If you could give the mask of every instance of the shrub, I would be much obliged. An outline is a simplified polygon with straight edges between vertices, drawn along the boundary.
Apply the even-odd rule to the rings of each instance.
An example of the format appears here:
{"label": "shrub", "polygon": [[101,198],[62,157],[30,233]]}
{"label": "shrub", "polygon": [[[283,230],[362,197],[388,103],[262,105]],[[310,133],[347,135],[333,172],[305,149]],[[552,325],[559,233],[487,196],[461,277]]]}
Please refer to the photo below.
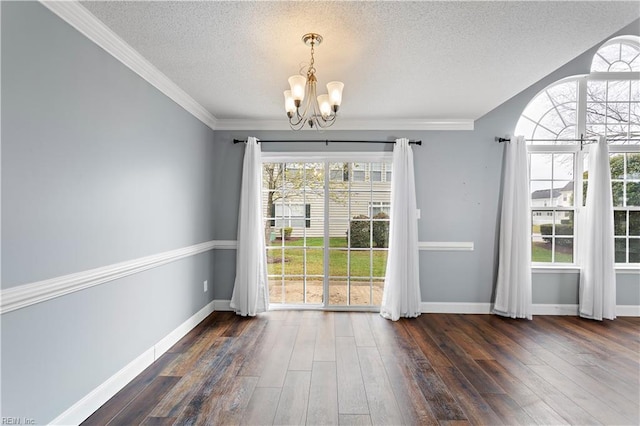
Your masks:
{"label": "shrub", "polygon": [[368,221],[369,217],[365,215],[356,215],[350,222],[349,229],[347,232],[347,244],[349,244],[349,236],[350,238],[350,243],[349,247],[354,248],[370,248],[370,222]]}
{"label": "shrub", "polygon": [[380,212],[374,216],[373,219],[387,219],[384,221],[373,221],[373,241],[376,247],[381,248],[387,248],[389,240],[389,223],[388,221],[389,217],[385,212]]}
{"label": "shrub", "polygon": [[284,229],[283,227],[283,231],[284,237],[285,239],[289,239],[291,236],[293,229],[292,227],[285,227]]}
{"label": "shrub", "polygon": [[[574,234],[573,227],[573,223],[563,224],[555,224],[555,233],[556,237],[566,235],[570,236]],[[553,231],[553,224],[540,224],[540,232],[544,241],[547,243],[551,243],[551,235]],[[561,239],[556,239],[556,245],[572,246],[574,240]]]}

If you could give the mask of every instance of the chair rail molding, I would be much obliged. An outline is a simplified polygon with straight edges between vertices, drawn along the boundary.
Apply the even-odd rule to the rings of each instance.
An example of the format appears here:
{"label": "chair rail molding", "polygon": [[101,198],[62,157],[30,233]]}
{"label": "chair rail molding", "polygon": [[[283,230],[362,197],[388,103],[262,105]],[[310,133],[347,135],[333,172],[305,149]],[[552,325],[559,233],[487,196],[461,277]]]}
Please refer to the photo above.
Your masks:
{"label": "chair rail molding", "polygon": [[156,267],[187,257],[199,254],[217,248],[223,249],[236,247],[228,241],[219,241],[213,240],[182,248],[88,270],[4,289],[0,293],[0,314],[6,313],[68,294],[112,281]]}

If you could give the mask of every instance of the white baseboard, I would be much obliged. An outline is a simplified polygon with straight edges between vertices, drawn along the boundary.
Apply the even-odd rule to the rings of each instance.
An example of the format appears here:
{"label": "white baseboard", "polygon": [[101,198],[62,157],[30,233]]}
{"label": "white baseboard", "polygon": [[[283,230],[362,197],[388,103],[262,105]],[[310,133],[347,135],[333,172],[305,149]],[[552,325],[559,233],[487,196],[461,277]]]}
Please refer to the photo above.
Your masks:
{"label": "white baseboard", "polygon": [[578,304],[533,304],[532,309],[532,315],[557,315],[578,316]]}
{"label": "white baseboard", "polygon": [[626,316],[631,317],[640,317],[640,305],[617,305],[616,310],[616,315],[620,317]]}
{"label": "white baseboard", "polygon": [[468,314],[487,314],[491,313],[492,303],[469,303],[447,302],[421,302],[421,313],[445,313]]}
{"label": "white baseboard", "polygon": [[184,322],[153,346],[145,351],[139,356],[76,403],[49,423],[53,425],[78,425],[86,419],[156,360],[205,318],[214,311],[215,301],[212,301],[191,317]]}
{"label": "white baseboard", "polygon": [[[475,303],[453,302],[421,302],[421,313],[439,313],[462,314],[491,314],[493,307],[493,303]],[[532,315],[578,315],[578,304],[532,304]],[[617,305],[617,316],[640,316],[640,306],[636,305]],[[233,311],[230,307],[230,300],[213,300],[215,311]],[[278,307],[272,307],[272,310],[278,310]]]}
{"label": "white baseboard", "polygon": [[233,311],[233,310],[230,306],[230,300],[213,300],[213,304],[215,312],[216,311]]}

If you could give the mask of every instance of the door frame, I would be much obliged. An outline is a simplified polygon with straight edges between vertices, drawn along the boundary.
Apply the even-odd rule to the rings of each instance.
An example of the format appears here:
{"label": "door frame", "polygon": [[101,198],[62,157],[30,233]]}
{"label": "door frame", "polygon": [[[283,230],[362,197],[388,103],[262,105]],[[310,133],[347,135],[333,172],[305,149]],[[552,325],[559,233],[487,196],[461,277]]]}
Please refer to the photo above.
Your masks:
{"label": "door frame", "polygon": [[319,310],[342,311],[379,311],[379,305],[363,305],[359,306],[345,305],[329,305],[329,298],[329,225],[329,200],[326,193],[328,191],[330,174],[327,174],[329,163],[338,162],[391,163],[393,156],[393,151],[335,152],[319,152],[289,151],[284,152],[262,151],[262,163],[282,163],[293,162],[324,163],[325,170],[324,225],[324,246],[323,250],[324,262],[323,293],[323,303],[311,305],[301,304],[269,304],[269,310]]}

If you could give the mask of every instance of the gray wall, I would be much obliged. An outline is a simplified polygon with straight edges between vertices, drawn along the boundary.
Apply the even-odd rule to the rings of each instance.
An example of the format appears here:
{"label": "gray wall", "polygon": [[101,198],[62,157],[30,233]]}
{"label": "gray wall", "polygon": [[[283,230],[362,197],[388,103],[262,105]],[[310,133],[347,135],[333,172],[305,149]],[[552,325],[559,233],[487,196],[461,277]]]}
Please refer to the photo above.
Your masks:
{"label": "gray wall", "polygon": [[[36,2],[1,2],[2,97],[2,289],[193,245],[213,238],[214,132],[59,18]],[[211,251],[93,288],[2,315],[2,411],[1,415],[33,418],[41,425],[53,419],[158,341],[212,300],[213,256]],[[203,280],[209,280],[210,292],[203,293]]]}
{"label": "gray wall", "polygon": [[[502,176],[504,146],[495,142],[494,137],[513,133],[519,116],[532,98],[548,85],[564,77],[588,73],[592,58],[598,46],[593,48],[477,120],[473,131],[326,131],[319,134],[314,132],[272,131],[215,131],[215,157],[216,173],[222,178],[216,180],[215,196],[221,201],[215,208],[216,223],[215,232],[216,239],[235,239],[239,199],[243,145],[233,145],[232,140],[254,136],[264,139],[361,139],[392,140],[398,137],[406,137],[423,140],[423,146],[414,148],[417,201],[422,217],[419,221],[419,241],[473,241],[476,249],[471,252],[448,252],[420,251],[420,267],[422,298],[424,302],[488,303],[492,301],[497,270],[497,248],[499,224],[500,189]],[[578,304],[578,272],[572,273],[535,273],[533,279],[533,302],[551,304]],[[213,257],[216,274],[215,299],[230,299],[233,285],[234,267],[233,252],[216,252]],[[263,150],[324,151],[344,150],[349,151],[379,149],[380,145],[301,143],[265,144]],[[636,274],[618,274],[617,291],[617,303],[621,305],[640,305],[640,276]],[[631,34],[640,35],[640,20],[636,20],[614,35]]]}
{"label": "gray wall", "polygon": [[[212,131],[39,4],[1,2],[2,55],[2,220],[2,289],[171,250],[214,239],[235,239],[243,147],[230,141],[252,135],[264,138],[318,138],[317,133]],[[233,282],[235,251],[218,249],[80,292],[2,315],[2,416],[29,417],[46,424],[214,299],[230,299]],[[587,72],[592,50],[477,121],[474,131],[440,132],[383,131],[379,132],[325,132],[320,138],[387,139],[406,137],[423,139],[424,145],[415,149],[418,206],[423,210],[418,233],[421,241],[474,241],[474,252],[421,252],[423,301],[444,302],[490,302],[495,279],[497,230],[503,150],[492,137],[512,132],[523,106],[544,86],[564,76]],[[534,303],[575,303],[577,299],[577,274],[537,274],[534,278]],[[618,304],[640,304],[637,275],[619,276]],[[267,149],[330,150],[384,149],[379,146],[286,144]],[[638,33],[638,21],[620,33]],[[208,294],[201,290],[205,278],[211,285]]]}

